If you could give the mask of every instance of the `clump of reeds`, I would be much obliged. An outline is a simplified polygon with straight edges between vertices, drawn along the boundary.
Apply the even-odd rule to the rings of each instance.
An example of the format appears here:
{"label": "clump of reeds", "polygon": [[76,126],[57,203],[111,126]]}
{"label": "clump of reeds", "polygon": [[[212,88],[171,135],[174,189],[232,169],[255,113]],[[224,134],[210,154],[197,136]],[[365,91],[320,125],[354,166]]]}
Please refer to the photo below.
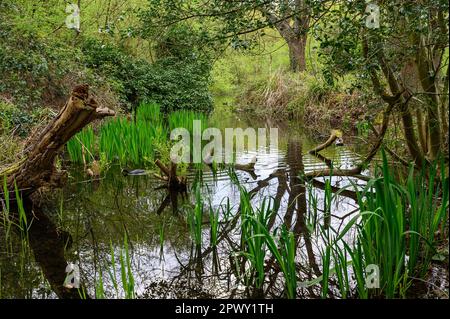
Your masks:
{"label": "clump of reeds", "polygon": [[[117,266],[117,262],[112,242],[110,244],[110,249],[111,265],[108,270],[109,276],[115,291],[116,298],[134,299],[136,298],[135,291],[135,282],[134,277],[132,271],[130,254],[129,253],[128,240],[126,234],[124,237],[124,242],[122,247],[120,247],[119,256],[120,276],[120,280],[122,284],[122,289],[123,297],[121,297],[119,287],[119,282],[118,277],[116,273]],[[97,299],[105,299],[105,293],[103,281],[103,273],[101,269],[99,271],[99,276],[96,280],[95,289],[95,295]]]}
{"label": "clump of reeds", "polygon": [[177,128],[184,128],[188,130],[192,136],[194,128],[194,121],[201,121],[201,129],[202,131],[207,127],[208,119],[207,115],[202,113],[195,112],[187,110],[180,110],[169,114],[168,119],[169,128],[171,131]]}
{"label": "clump of reeds", "polygon": [[94,146],[95,148],[95,139],[94,132],[92,127],[87,127],[80,132],[75,135],[67,144],[67,150],[70,158],[72,162],[77,163],[90,163],[93,159],[93,155],[91,155],[95,153]]}
{"label": "clump of reeds", "polygon": [[[356,284],[356,294],[359,298],[380,297],[393,298],[406,296],[414,278],[422,278],[427,273],[438,242],[437,233],[444,225],[448,219],[449,191],[449,179],[442,170],[439,175],[437,163],[418,171],[412,167],[405,181],[401,182],[396,179],[383,152],[383,163],[381,169],[381,177],[370,180],[361,192],[357,190],[360,213],[351,220],[340,233],[333,230],[334,236],[326,238],[327,246],[323,253],[323,289],[328,289],[328,280],[332,273],[336,273],[339,289],[343,298],[350,296],[349,271],[346,267],[351,264]],[[344,241],[343,237],[352,227],[357,229],[355,242],[351,243]],[[372,278],[380,285],[369,287],[366,281]],[[330,270],[332,255],[335,266]],[[374,269],[379,269],[378,275]]]}
{"label": "clump of reeds", "polygon": [[153,163],[156,158],[160,156],[169,156],[168,146],[172,143],[168,141],[169,131],[178,128],[183,128],[188,129],[192,138],[194,133],[194,121],[197,120],[201,121],[200,134],[208,126],[208,118],[206,114],[184,110],[175,112],[168,115],[167,121],[161,112],[158,104],[152,103],[143,103],[137,109],[132,117],[118,117],[105,121],[101,126],[96,137],[93,130],[90,126],[78,134],[68,142],[67,148],[70,160],[75,163],[88,163],[97,158],[102,158],[110,162],[118,162],[122,164],[140,164]]}
{"label": "clump of reeds", "polygon": [[164,118],[158,105],[153,103],[148,103],[139,105],[133,118],[119,117],[109,120],[103,123],[99,130],[99,135],[95,137],[92,127],[90,127],[77,134],[74,138],[70,140],[67,146],[69,156],[72,162],[79,163],[89,162],[95,158],[100,158],[112,162],[118,162],[122,164],[144,164],[149,162],[153,162],[157,155],[158,147],[167,143],[168,132],[164,122]]}
{"label": "clump of reeds", "polygon": [[203,212],[204,208],[203,207],[204,203],[202,197],[201,191],[200,184],[196,184],[195,189],[195,206],[191,209],[188,210],[187,216],[188,224],[190,229],[191,235],[196,247],[201,247],[202,241],[202,232]]}

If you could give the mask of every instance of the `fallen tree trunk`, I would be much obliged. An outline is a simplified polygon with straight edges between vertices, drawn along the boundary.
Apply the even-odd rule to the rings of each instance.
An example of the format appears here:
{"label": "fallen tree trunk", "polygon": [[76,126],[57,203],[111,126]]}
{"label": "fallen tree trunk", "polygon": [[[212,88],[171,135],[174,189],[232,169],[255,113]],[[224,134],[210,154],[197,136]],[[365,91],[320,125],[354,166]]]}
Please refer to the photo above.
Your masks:
{"label": "fallen tree trunk", "polygon": [[304,177],[309,180],[314,178],[321,177],[335,176],[338,177],[354,177],[359,179],[361,180],[368,181],[372,178],[370,176],[366,176],[361,174],[362,170],[362,166],[357,166],[357,167],[350,169],[327,169],[316,171],[309,172],[304,174]]}
{"label": "fallen tree trunk", "polygon": [[7,176],[7,186],[11,191],[16,183],[18,188],[24,191],[25,195],[30,194],[44,186],[57,187],[62,185],[67,179],[67,172],[57,170],[54,164],[56,156],[62,147],[77,133],[93,121],[108,116],[114,116],[115,112],[107,107],[101,108],[93,98],[89,97],[89,89],[88,85],[79,85],[74,88],[68,100],[57,116],[41,133],[30,139],[25,148],[25,156],[21,161],[3,170],[0,170],[0,177]]}

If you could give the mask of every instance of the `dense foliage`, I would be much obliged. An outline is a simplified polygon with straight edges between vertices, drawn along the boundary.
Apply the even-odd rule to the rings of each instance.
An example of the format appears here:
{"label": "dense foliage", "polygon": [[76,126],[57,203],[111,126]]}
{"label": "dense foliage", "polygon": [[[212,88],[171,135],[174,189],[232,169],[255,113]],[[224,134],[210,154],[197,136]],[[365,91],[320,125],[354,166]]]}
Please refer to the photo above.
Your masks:
{"label": "dense foliage", "polygon": [[[2,76],[0,80],[0,95],[3,99],[15,104],[25,111],[32,111],[35,107],[52,106],[61,106],[68,91],[78,83],[89,83],[104,102],[129,110],[136,106],[141,102],[153,100],[160,103],[164,111],[183,109],[192,109],[204,111],[211,111],[212,101],[208,91],[211,65],[209,57],[195,54],[187,41],[181,42],[190,31],[175,31],[159,41],[149,40],[152,51],[156,52],[157,60],[152,60],[144,55],[134,54],[120,41],[116,41],[114,32],[110,30],[104,37],[104,30],[95,36],[74,33],[62,26],[53,31],[43,22],[50,23],[56,17],[39,12],[40,16],[36,19],[17,18],[17,13],[27,9],[26,4],[2,3],[0,10],[0,72]],[[59,3],[62,10],[56,12],[63,13],[63,3]],[[121,36],[123,30],[116,30]],[[47,32],[43,32],[42,24],[45,28]],[[175,43],[169,48],[170,42]],[[65,15],[61,15],[62,22]]]}

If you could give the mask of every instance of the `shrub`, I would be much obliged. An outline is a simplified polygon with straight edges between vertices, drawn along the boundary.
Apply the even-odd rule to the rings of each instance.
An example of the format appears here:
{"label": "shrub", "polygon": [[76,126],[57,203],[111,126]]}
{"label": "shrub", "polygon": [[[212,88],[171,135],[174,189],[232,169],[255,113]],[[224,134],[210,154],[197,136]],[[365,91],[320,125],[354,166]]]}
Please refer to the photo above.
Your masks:
{"label": "shrub", "polygon": [[130,108],[146,101],[154,101],[161,105],[161,109],[165,113],[180,109],[188,109],[206,111],[210,111],[212,107],[212,100],[208,92],[209,78],[209,68],[206,62],[194,56],[182,58],[170,56],[159,60],[152,64],[144,60],[131,57],[120,49],[109,44],[104,44],[98,40],[88,39],[83,45],[83,51],[86,57],[85,63],[87,67],[97,70],[103,74],[108,75],[120,84],[120,92],[122,99]]}

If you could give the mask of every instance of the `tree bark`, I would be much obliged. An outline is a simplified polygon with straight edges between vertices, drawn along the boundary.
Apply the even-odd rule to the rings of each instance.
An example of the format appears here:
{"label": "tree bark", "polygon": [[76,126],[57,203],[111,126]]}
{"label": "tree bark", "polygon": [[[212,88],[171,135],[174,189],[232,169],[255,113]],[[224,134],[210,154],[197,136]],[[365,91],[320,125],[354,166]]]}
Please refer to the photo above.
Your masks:
{"label": "tree bark", "polygon": [[416,118],[418,129],[418,135],[420,144],[422,148],[423,153],[426,154],[428,151],[428,144],[427,133],[426,124],[423,117],[421,109],[417,108],[416,111]]}
{"label": "tree bark", "polygon": [[310,12],[306,5],[301,1],[296,1],[295,8],[296,13],[293,18],[293,23],[291,24],[292,17],[290,18],[283,19],[268,10],[261,9],[261,12],[273,25],[286,42],[289,48],[290,62],[290,69],[294,72],[301,72],[306,70],[306,51],[307,35],[310,19]]}
{"label": "tree bark", "polygon": [[444,88],[442,92],[442,96],[440,108],[440,113],[442,124],[442,141],[447,147],[448,145],[449,130],[448,117],[448,112],[449,106],[448,101],[449,101],[448,97],[449,91],[449,68],[447,65],[447,71],[446,75],[444,79]]}
{"label": "tree bark", "polygon": [[186,192],[187,188],[187,181],[185,177],[180,177],[176,175],[177,166],[175,163],[171,162],[171,164],[170,168],[166,166],[158,159],[154,162],[160,169],[163,175],[163,177],[157,177],[163,180],[167,181],[167,188],[172,191]]}
{"label": "tree bark", "polygon": [[18,188],[24,190],[25,195],[30,194],[44,186],[61,186],[65,181],[67,177],[67,173],[63,171],[58,171],[54,165],[55,159],[62,147],[77,133],[93,121],[108,116],[114,116],[115,112],[106,107],[101,108],[93,98],[89,97],[89,89],[88,85],[80,85],[75,87],[65,105],[54,120],[39,134],[28,142],[25,148],[25,158],[20,162],[0,172],[0,176],[7,176],[8,188],[12,190],[16,184]]}
{"label": "tree bark", "polygon": [[297,38],[291,39],[286,40],[288,45],[289,50],[290,62],[290,68],[292,72],[302,72],[306,70],[306,48],[307,36],[306,34]]}
{"label": "tree bark", "polygon": [[428,144],[428,157],[432,160],[436,159],[441,149],[441,129],[439,109],[439,97],[436,82],[436,75],[433,71],[433,62],[432,57],[429,57],[420,35],[414,35],[414,43],[417,47],[416,60],[420,83],[426,95],[427,107]]}

